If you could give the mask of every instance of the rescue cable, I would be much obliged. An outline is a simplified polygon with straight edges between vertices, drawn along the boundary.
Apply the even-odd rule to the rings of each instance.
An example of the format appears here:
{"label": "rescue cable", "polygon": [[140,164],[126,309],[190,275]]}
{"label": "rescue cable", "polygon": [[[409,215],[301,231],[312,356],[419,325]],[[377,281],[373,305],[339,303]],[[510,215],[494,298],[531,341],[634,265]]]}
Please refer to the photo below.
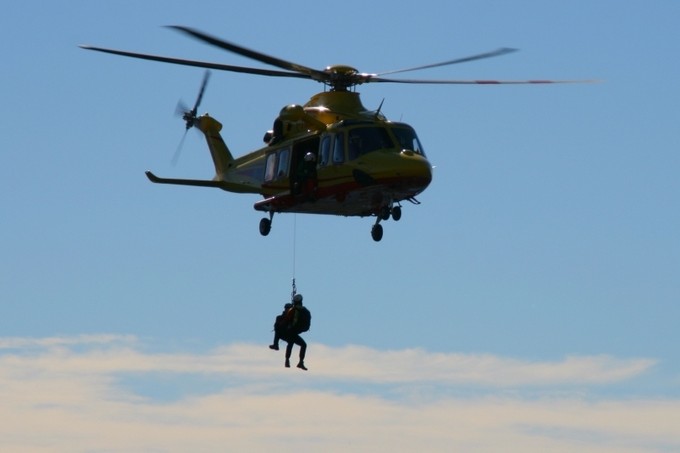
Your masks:
{"label": "rescue cable", "polygon": [[297,292],[295,279],[296,265],[296,224],[297,214],[294,214],[293,240],[293,257],[292,270],[293,268],[292,277],[292,283],[291,302],[292,302]]}

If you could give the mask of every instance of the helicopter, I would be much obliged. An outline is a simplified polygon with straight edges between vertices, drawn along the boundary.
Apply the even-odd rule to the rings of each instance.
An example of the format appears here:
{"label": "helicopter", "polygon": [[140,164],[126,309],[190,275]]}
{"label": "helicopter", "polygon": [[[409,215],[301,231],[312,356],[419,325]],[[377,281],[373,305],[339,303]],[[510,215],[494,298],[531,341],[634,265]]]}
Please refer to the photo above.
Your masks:
{"label": "helicopter", "polygon": [[[399,221],[402,216],[402,203],[420,204],[416,197],[424,191],[432,181],[432,166],[414,129],[406,123],[390,121],[381,111],[382,103],[377,110],[369,110],[363,106],[356,86],[369,83],[437,84],[527,84],[572,83],[580,81],[531,80],[518,81],[398,79],[384,76],[473,61],[508,54],[517,49],[505,48],[431,64],[379,73],[361,73],[352,66],[334,65],[318,70],[259,52],[185,26],[168,26],[173,29],[205,43],[276,68],[272,69],[239,66],[169,57],[84,45],[79,46],[84,49],[141,59],[202,68],[207,69],[193,108],[179,107],[187,131],[193,127],[203,133],[215,167],[215,176],[209,180],[162,178],[147,170],[146,175],[152,183],[218,188],[228,192],[259,195],[264,198],[254,204],[254,209],[268,215],[260,220],[259,231],[262,236],[270,234],[274,213],[295,213],[346,216],[377,217],[371,228],[371,236],[376,243],[384,237],[381,221]],[[324,84],[324,91],[314,94],[304,105],[292,104],[283,107],[270,130],[264,134],[264,147],[235,158],[221,136],[222,124],[207,113],[197,115],[210,74],[209,69],[274,77],[309,79]]]}

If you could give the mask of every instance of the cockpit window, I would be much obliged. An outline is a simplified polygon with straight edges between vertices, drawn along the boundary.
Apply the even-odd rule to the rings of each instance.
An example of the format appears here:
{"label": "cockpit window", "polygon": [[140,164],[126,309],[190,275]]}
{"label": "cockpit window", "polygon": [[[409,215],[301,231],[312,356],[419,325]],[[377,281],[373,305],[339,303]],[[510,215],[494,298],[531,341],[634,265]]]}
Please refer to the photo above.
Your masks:
{"label": "cockpit window", "polygon": [[381,149],[390,148],[394,148],[394,143],[385,129],[381,127],[361,127],[359,128],[351,129],[348,134],[348,144],[349,160],[355,159],[367,153]]}
{"label": "cockpit window", "polygon": [[335,136],[333,143],[333,164],[341,164],[345,161],[344,148],[344,134],[341,132],[337,132]]}
{"label": "cockpit window", "polygon": [[416,153],[424,156],[425,153],[422,147],[414,130],[409,128],[401,127],[396,127],[392,129],[392,131],[397,139],[402,149],[410,150]]}
{"label": "cockpit window", "polygon": [[288,148],[279,151],[277,171],[276,177],[279,178],[285,177],[288,175],[289,157],[290,152]]}
{"label": "cockpit window", "polygon": [[332,137],[331,135],[327,135],[322,138],[320,146],[319,157],[319,167],[323,167],[328,165],[330,161],[331,147]]}
{"label": "cockpit window", "polygon": [[276,153],[272,153],[267,156],[265,169],[264,182],[270,182],[274,180],[276,172],[275,173],[276,165]]}

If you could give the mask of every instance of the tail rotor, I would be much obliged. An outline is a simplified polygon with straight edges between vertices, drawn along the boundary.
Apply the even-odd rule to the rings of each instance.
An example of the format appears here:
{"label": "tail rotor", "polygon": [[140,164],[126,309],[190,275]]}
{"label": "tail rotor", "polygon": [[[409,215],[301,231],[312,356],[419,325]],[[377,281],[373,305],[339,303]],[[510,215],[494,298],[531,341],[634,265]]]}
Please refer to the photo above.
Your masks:
{"label": "tail rotor", "polygon": [[211,74],[210,70],[206,70],[200,88],[196,101],[192,109],[190,109],[180,100],[176,108],[176,115],[181,116],[185,123],[185,132],[173,156],[172,161],[173,167],[178,162],[188,130],[192,128],[196,124],[198,108],[201,102],[209,79]]}

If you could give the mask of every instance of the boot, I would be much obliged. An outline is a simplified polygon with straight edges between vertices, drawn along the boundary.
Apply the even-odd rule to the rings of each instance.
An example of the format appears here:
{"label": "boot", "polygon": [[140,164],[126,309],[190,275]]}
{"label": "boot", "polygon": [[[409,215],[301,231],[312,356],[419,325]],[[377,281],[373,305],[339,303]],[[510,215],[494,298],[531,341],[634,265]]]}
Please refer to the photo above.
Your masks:
{"label": "boot", "polygon": [[286,359],[285,362],[285,366],[286,368],[290,368],[290,363],[289,359]]}
{"label": "boot", "polygon": [[273,350],[279,350],[279,346],[276,344],[271,344],[273,345],[269,345],[269,348]]}
{"label": "boot", "polygon": [[299,368],[303,370],[307,371],[307,368],[305,366],[303,361],[300,361],[297,366]]}

